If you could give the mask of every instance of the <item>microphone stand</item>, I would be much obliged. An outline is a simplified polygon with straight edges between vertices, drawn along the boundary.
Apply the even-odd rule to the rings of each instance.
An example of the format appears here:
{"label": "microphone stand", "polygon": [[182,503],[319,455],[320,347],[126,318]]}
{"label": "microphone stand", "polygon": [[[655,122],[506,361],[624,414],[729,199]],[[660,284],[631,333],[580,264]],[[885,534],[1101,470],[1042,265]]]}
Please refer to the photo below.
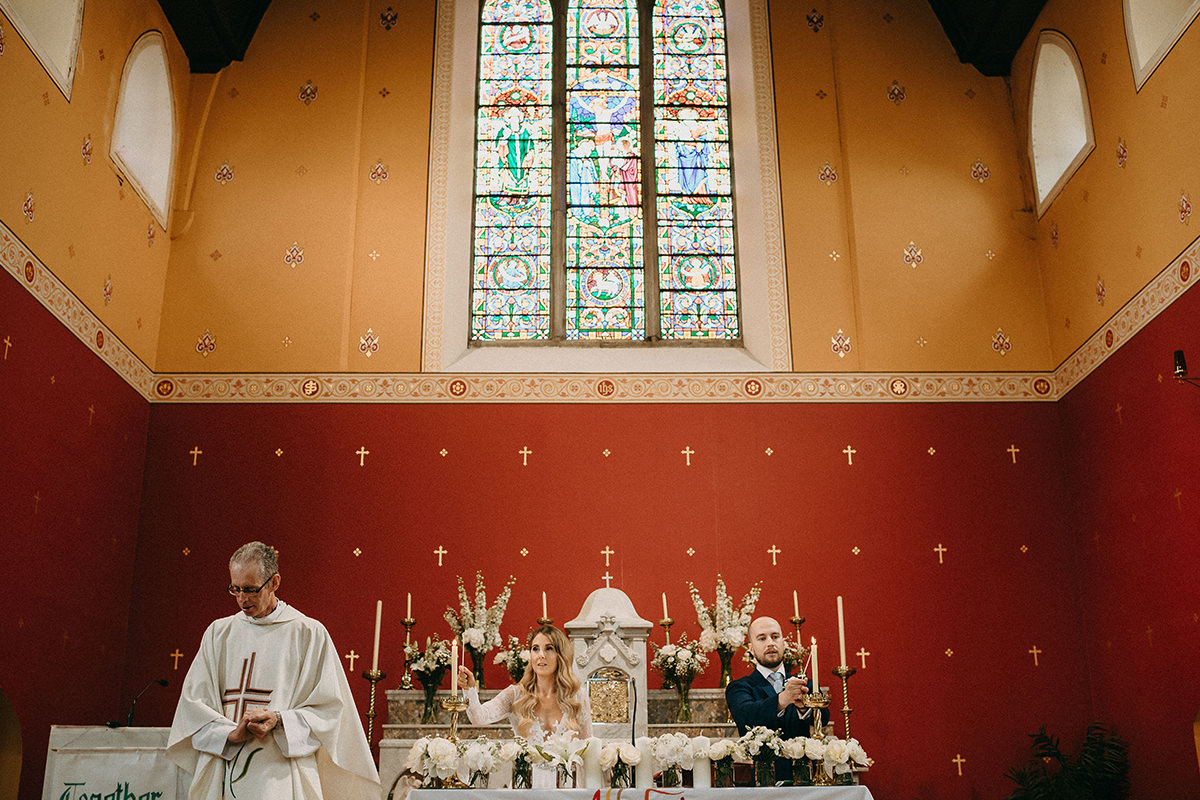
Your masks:
{"label": "microphone stand", "polygon": [[157,684],[164,687],[168,686],[169,682],[165,679],[156,679],[149,682],[135,697],[130,706],[125,723],[123,725],[118,721],[107,721],[107,726],[111,728],[126,727],[132,727],[134,712],[136,704],[140,698],[152,685]]}

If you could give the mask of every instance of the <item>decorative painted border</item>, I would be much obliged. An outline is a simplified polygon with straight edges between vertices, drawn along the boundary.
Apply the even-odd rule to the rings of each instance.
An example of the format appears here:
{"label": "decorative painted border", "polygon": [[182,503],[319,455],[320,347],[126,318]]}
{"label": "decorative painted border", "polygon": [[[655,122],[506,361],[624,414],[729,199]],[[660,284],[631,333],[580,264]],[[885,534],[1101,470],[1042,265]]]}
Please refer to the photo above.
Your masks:
{"label": "decorative painted border", "polygon": [[1200,271],[1200,237],[1158,275],[1052,373],[754,373],[738,374],[504,375],[423,373],[335,374],[172,374],[152,372],[0,221],[0,265],[135,390],[151,402],[216,403],[318,402],[455,403],[632,402],[636,403],[801,402],[1035,402],[1059,400],[1188,289]]}
{"label": "decorative painted border", "polygon": [[52,314],[84,343],[94,354],[107,364],[137,392],[147,399],[153,399],[154,373],[72,292],[27,248],[4,223],[0,221],[0,265],[17,280]]}

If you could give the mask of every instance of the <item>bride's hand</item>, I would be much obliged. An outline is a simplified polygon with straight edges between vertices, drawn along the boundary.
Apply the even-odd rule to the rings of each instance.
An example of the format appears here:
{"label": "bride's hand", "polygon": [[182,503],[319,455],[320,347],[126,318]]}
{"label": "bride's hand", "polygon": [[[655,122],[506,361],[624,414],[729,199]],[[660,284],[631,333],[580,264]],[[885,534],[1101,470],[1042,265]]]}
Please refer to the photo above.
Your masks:
{"label": "bride's hand", "polygon": [[465,690],[470,689],[475,687],[475,679],[472,671],[463,665],[457,666],[458,674],[458,682]]}

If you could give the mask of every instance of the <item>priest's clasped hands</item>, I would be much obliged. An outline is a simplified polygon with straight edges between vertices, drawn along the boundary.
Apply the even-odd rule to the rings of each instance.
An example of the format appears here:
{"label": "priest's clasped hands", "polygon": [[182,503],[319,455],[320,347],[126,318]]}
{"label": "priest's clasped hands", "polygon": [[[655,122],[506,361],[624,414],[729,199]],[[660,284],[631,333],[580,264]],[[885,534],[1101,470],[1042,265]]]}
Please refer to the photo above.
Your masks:
{"label": "priest's clasped hands", "polygon": [[227,738],[229,742],[238,743],[248,740],[252,735],[255,739],[260,739],[267,735],[279,725],[280,719],[279,714],[271,710],[250,708],[246,710],[235,728],[229,734]]}

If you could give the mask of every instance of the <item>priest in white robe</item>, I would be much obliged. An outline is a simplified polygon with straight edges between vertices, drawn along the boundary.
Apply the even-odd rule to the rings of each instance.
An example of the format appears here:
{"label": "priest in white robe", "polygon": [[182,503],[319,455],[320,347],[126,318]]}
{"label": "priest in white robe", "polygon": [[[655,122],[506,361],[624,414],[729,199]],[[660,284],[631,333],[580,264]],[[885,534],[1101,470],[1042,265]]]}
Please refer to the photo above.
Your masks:
{"label": "priest in white robe", "polygon": [[225,797],[257,800],[378,800],[381,795],[378,774],[336,649],[325,627],[275,597],[280,581],[276,551],[258,541],[241,547],[230,560],[230,590],[242,610],[209,625],[186,677],[169,738],[167,756],[192,775],[189,800],[214,800]]}

